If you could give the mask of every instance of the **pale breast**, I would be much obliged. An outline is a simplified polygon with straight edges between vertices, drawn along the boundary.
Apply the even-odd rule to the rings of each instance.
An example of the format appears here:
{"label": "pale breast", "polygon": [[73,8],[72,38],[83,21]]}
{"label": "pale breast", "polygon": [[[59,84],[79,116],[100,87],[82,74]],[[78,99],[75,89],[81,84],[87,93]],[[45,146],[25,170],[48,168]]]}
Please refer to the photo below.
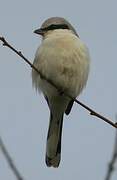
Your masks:
{"label": "pale breast", "polygon": [[[48,36],[42,43],[42,44],[37,51],[35,57],[34,64],[45,76],[53,81],[60,88],[75,97],[81,92],[86,83],[88,75],[89,69],[89,55],[87,47],[85,46],[79,38],[71,33],[65,33],[64,36],[59,34],[58,36],[56,35],[57,34]],[[34,71],[33,73],[33,77],[35,85],[36,85],[38,77],[40,77]],[[43,82],[41,82],[41,87]]]}

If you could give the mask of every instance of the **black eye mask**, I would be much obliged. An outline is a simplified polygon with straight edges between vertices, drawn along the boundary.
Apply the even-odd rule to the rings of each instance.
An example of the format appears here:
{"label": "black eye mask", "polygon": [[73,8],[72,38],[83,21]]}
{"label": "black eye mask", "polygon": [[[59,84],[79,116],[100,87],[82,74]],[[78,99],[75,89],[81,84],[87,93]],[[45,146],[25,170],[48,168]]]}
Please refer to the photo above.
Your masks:
{"label": "black eye mask", "polygon": [[51,24],[50,26],[43,28],[40,29],[44,31],[45,31],[59,29],[69,29],[68,25],[64,24]]}

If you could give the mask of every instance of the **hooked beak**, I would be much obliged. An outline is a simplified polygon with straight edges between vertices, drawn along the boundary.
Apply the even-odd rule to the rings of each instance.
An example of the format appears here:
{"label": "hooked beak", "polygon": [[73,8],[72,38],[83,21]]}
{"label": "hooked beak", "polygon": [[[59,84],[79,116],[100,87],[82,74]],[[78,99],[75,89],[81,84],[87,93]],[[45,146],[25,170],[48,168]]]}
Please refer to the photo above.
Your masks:
{"label": "hooked beak", "polygon": [[35,33],[41,35],[45,34],[44,33],[43,29],[39,28],[41,29],[37,29],[33,32]]}

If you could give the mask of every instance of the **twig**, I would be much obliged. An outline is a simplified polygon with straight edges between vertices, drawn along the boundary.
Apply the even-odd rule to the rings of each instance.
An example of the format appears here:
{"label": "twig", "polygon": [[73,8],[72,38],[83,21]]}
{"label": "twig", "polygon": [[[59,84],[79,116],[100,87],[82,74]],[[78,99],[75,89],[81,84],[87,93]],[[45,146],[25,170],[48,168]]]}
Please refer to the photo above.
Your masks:
{"label": "twig", "polygon": [[[7,46],[8,47],[21,57],[24,61],[30,65],[32,69],[33,68],[37,73],[39,73],[40,76],[54,87],[60,92],[61,92],[61,89],[52,81],[46,77],[45,78],[44,74],[41,73],[43,72],[40,72],[27,58],[20,52],[22,51],[18,51],[6,41],[4,37],[0,37],[0,39],[3,43],[3,46]],[[96,116],[97,117],[109,124],[114,127],[117,128],[117,123],[115,123],[105,117],[100,114],[96,112],[92,109],[87,106],[78,100],[73,98],[73,97],[68,94],[67,94],[63,92],[64,95],[72,99],[78,104],[82,106],[84,108],[90,112],[90,115]]]}
{"label": "twig", "polygon": [[[115,170],[114,166],[117,160],[117,131],[116,129],[115,139],[114,150],[113,151],[112,158],[108,166],[108,169],[105,180],[110,180],[113,172]],[[117,118],[116,117],[116,119],[117,119]]]}
{"label": "twig", "polygon": [[1,137],[0,138],[0,146],[1,150],[4,155],[4,157],[5,157],[10,168],[14,174],[16,176],[17,180],[24,180],[20,173],[19,172],[11,157],[4,144]]}

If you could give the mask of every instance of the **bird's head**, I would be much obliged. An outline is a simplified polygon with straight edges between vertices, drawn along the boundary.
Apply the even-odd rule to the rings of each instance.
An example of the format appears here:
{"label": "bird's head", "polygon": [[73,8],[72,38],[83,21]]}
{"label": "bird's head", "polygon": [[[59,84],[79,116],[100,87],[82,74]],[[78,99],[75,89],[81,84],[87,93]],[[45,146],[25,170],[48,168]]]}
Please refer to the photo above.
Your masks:
{"label": "bird's head", "polygon": [[41,35],[42,37],[46,36],[47,33],[51,31],[51,32],[55,30],[64,29],[66,29],[72,31],[75,35],[79,37],[77,33],[73,27],[68,21],[61,17],[52,17],[48,19],[44,21],[44,22],[41,27],[41,28],[35,30],[34,33]]}

